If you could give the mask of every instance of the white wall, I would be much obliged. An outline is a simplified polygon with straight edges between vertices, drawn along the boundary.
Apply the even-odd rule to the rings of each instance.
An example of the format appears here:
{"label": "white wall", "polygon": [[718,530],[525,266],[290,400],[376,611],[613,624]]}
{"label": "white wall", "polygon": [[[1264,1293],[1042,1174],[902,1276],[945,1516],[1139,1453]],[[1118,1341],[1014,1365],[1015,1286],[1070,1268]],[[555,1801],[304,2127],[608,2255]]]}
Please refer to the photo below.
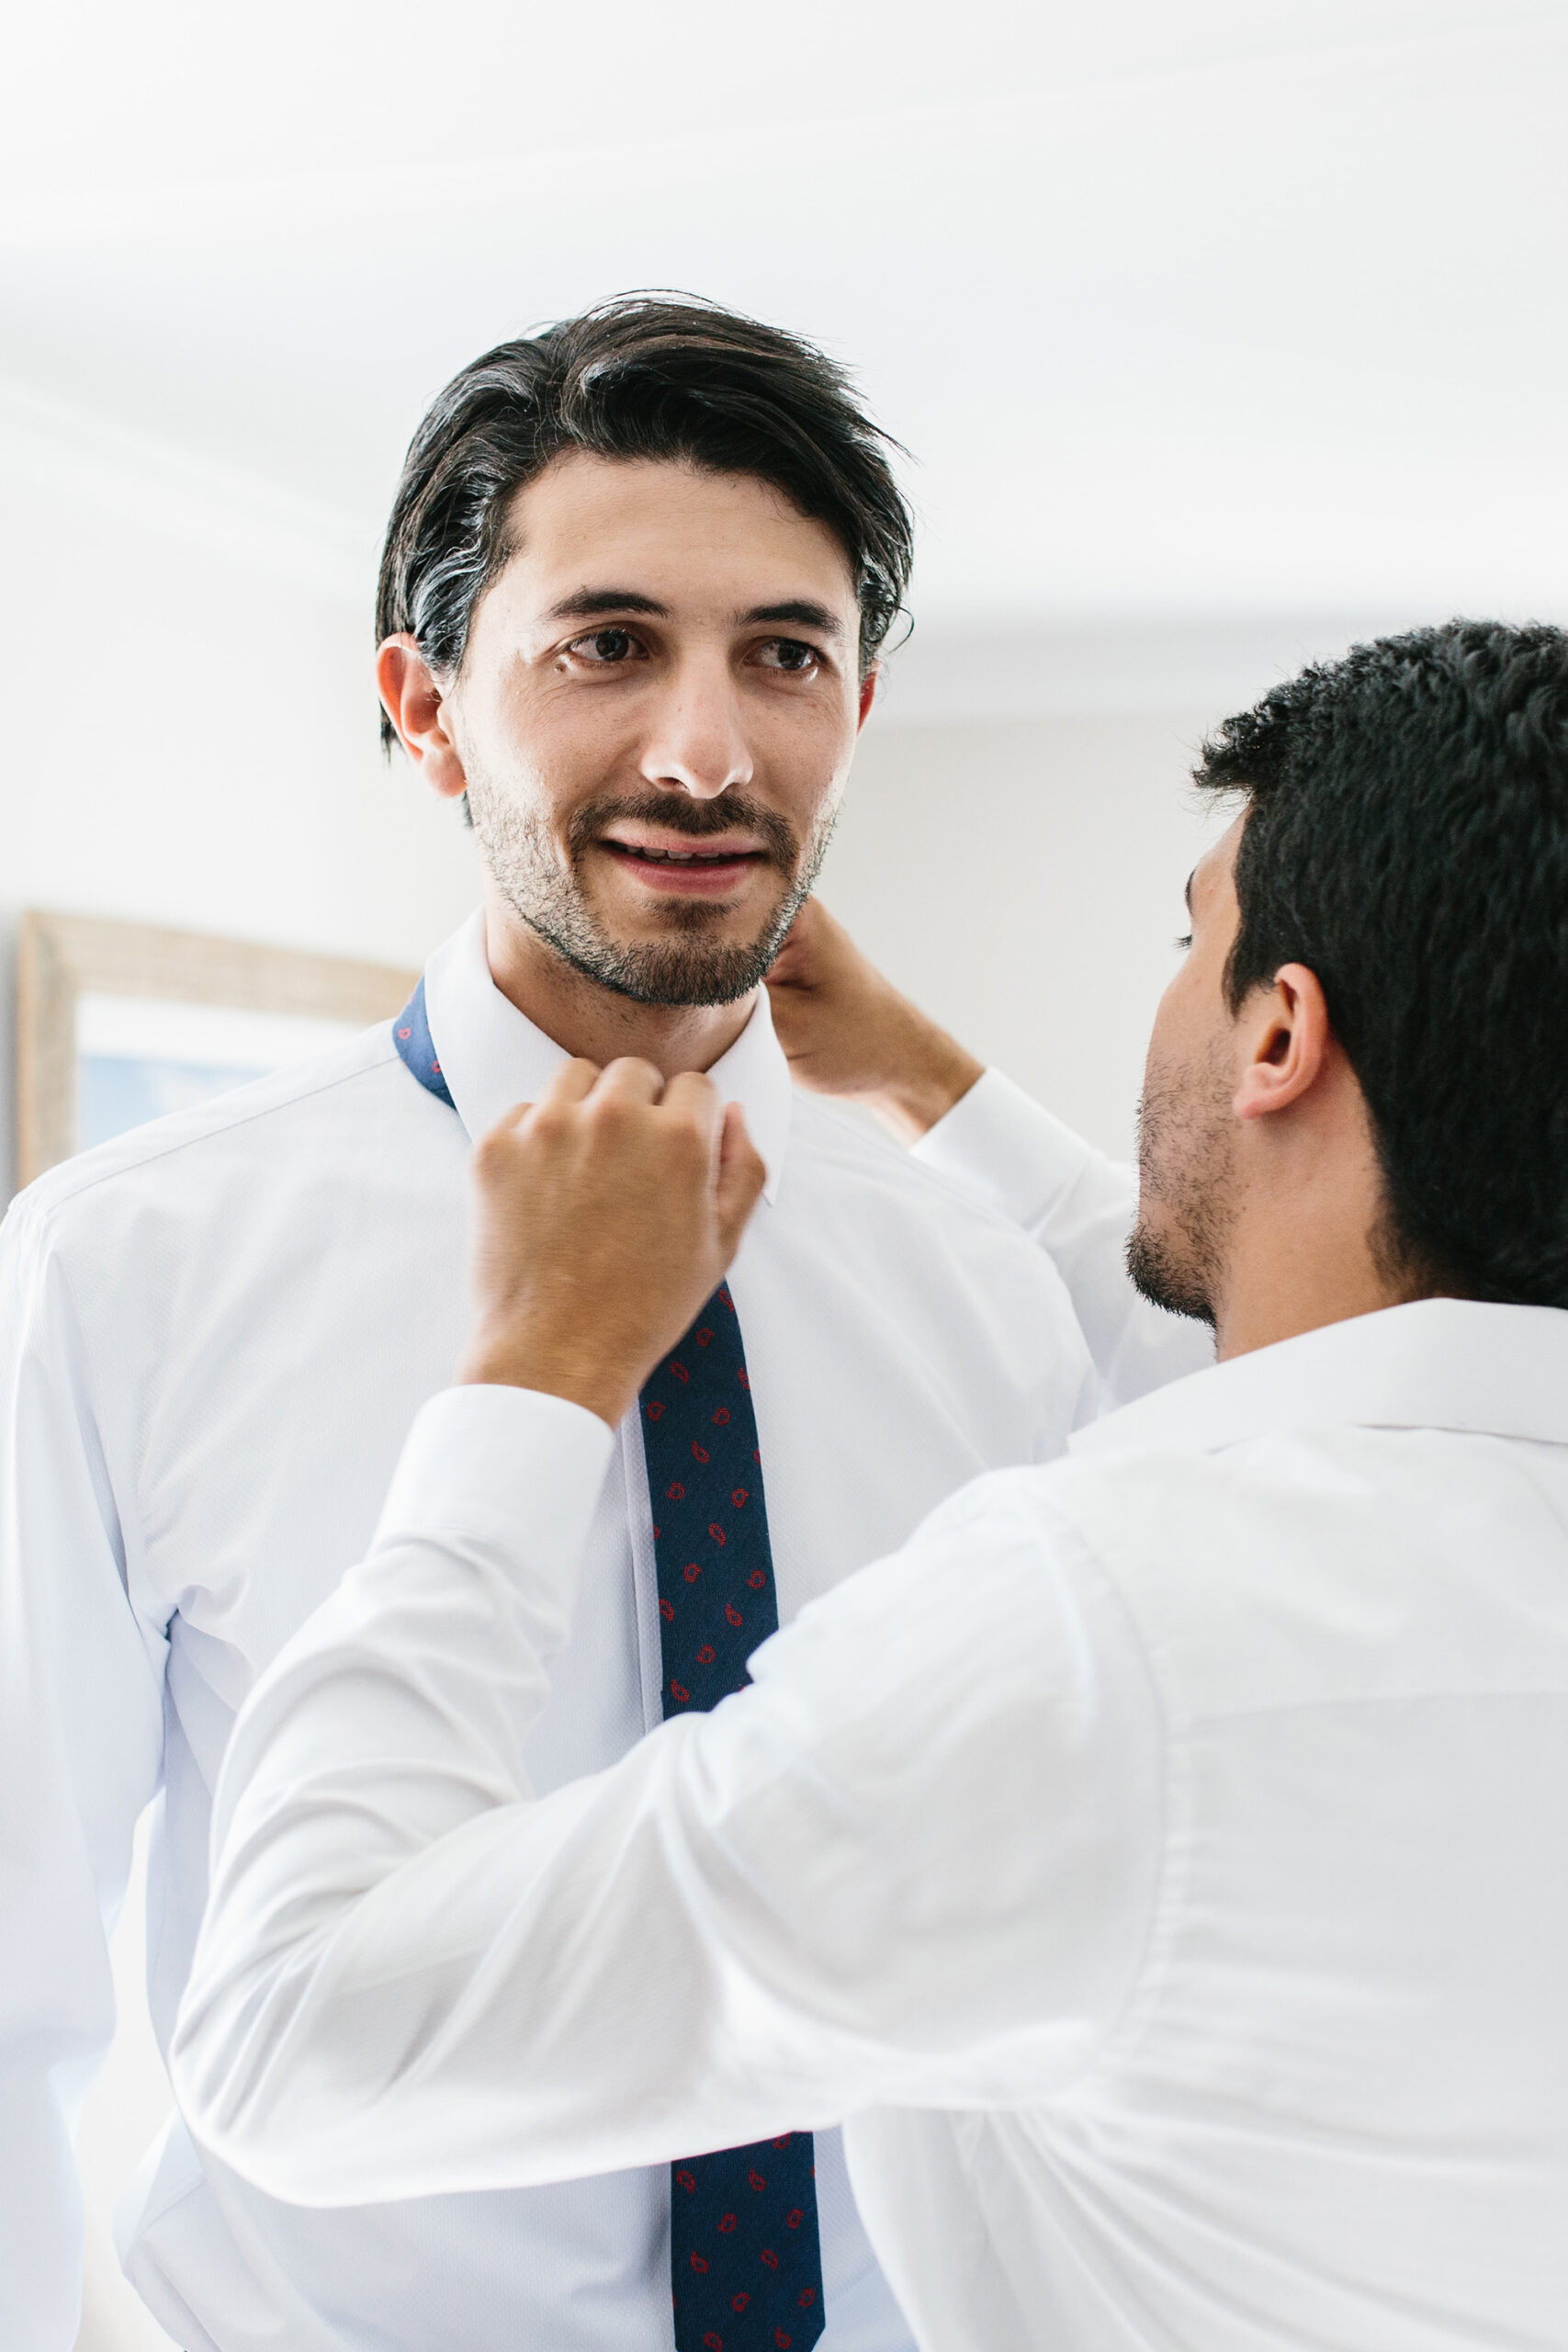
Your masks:
{"label": "white wall", "polygon": [[843,816],[824,872],[820,895],[897,981],[987,1060],[997,1064],[1105,1149],[1128,1154],[1149,1017],[1176,960],[1173,942],[1186,926],[1181,890],[1196,857],[1226,818],[1201,807],[1187,778],[1204,718],[1120,713],[919,725],[872,719],[859,752]]}
{"label": "white wall", "polygon": [[[197,476],[168,493],[133,445],[119,467],[88,444],[79,481],[67,418],[24,438],[0,408],[0,639],[7,686],[0,802],[0,909],[8,927],[24,906],[111,915],[416,966],[474,899],[473,852],[453,812],[422,789],[400,759],[385,766],[377,749],[369,617],[374,549],[335,565],[275,522],[258,521],[240,487]],[[0,1191],[7,1189],[12,1122],[6,1102]],[[0,1081],[8,1094],[11,1028],[7,1017]]]}

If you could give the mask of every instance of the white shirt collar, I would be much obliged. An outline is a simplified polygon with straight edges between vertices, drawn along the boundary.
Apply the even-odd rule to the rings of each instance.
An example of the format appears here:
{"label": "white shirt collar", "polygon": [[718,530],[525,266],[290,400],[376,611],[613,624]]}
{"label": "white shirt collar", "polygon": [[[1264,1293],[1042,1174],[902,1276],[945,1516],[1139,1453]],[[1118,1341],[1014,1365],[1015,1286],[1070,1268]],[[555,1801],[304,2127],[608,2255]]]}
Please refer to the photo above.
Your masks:
{"label": "white shirt collar", "polygon": [[1433,1298],[1342,1321],[1228,1361],[1154,1392],[1075,1434],[1070,1442],[1074,1453],[1123,1447],[1211,1451],[1282,1430],[1353,1425],[1448,1430],[1568,1443],[1568,1310]]}
{"label": "white shirt collar", "polygon": [[[439,1065],[469,1138],[479,1137],[516,1103],[536,1099],[569,1057],[496,988],[487,962],[484,911],[481,908],[431,958],[425,973],[425,1009]],[[750,1136],[767,1169],[764,1197],[771,1204],[781,1181],[791,1116],[791,1085],[786,1059],[773,1030],[767,991],[761,988],[742,1034],[708,1073],[726,1100],[740,1102]]]}

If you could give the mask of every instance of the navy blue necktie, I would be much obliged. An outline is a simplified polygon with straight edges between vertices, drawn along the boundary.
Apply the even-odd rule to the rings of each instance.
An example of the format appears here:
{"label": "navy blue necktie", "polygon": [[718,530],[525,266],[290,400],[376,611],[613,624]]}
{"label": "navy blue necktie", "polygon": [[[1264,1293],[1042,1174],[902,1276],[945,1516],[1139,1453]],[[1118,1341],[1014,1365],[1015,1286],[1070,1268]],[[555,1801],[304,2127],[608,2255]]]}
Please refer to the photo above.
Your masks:
{"label": "navy blue necktie", "polygon": [[[747,1657],[779,1624],[759,1447],[737,1313],[728,1285],[721,1285],[689,1332],[645,1384],[639,1401],[657,1559],[665,1716],[707,1709],[747,1682]],[[671,2270],[677,2352],[803,2352],[822,2334],[824,2315],[811,2133],[791,2132],[770,2141],[679,2162],[671,2166]]]}
{"label": "navy blue necktie", "polygon": [[[641,1392],[640,1416],[655,1540],[665,1716],[710,1708],[748,1681],[746,1660],[779,1624],[758,1441],[738,1318],[728,1286],[722,1285],[672,1354],[660,1363]],[[825,2324],[811,2133],[791,2132],[763,2143],[678,2161],[671,2166],[672,2293],[677,2352],[810,2352]],[[452,1104],[429,1032],[422,981],[392,1028],[397,1050],[421,1084]]]}

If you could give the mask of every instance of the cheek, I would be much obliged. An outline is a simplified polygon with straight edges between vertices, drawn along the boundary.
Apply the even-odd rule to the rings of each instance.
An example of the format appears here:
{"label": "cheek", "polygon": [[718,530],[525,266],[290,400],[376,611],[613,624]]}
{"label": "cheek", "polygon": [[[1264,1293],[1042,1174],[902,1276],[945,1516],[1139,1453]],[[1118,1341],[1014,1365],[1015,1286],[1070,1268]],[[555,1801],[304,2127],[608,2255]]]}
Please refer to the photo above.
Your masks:
{"label": "cheek", "polygon": [[569,789],[585,775],[604,769],[607,745],[612,749],[627,734],[627,696],[577,691],[575,680],[523,672],[508,680],[486,714],[498,732],[509,767],[542,792]]}
{"label": "cheek", "polygon": [[1145,1057],[1145,1069],[1150,1070],[1168,1066],[1178,1057],[1186,1027],[1186,984],[1188,980],[1188,967],[1184,964],[1168,985],[1159,1001],[1151,1028]]}
{"label": "cheek", "polygon": [[852,712],[848,717],[837,704],[771,716],[758,732],[759,777],[766,779],[769,798],[795,822],[803,834],[835,813],[844,789],[857,739]]}
{"label": "cheek", "polygon": [[1226,1027],[1226,1012],[1221,989],[1224,957],[1204,941],[1186,951],[1160,1000],[1155,1018],[1154,1035],[1163,1050],[1185,1055],[1203,1050]]}
{"label": "cheek", "polygon": [[604,791],[606,767],[598,730],[584,723],[583,717],[541,696],[518,697],[502,715],[504,732],[491,773],[515,808],[535,826],[564,842],[576,812]]}

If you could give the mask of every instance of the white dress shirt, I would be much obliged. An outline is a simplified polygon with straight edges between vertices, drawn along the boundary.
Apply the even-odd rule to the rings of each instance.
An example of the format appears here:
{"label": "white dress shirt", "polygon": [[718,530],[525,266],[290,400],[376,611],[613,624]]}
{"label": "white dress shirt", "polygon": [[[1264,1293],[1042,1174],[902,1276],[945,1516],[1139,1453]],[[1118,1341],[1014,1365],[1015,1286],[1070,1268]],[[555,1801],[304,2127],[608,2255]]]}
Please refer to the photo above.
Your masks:
{"label": "white dress shirt", "polygon": [[817,1600],[753,1657],[754,1687],[657,1730],[611,1770],[536,1798],[528,1747],[582,1590],[581,1563],[615,1442],[592,1416],[554,1398],[499,1388],[453,1391],[428,1405],[403,1455],[370,1556],[281,1654],[241,1714],[217,1798],[215,1890],[175,2046],[175,2076],[197,2132],[276,2192],[319,2202],[501,2189],[842,2118],[860,2207],[924,2352],[1562,2352],[1568,2330],[1568,1313],[1438,1300],[1337,1325],[1196,1375],[1079,1435],[1069,1462],[989,1476],[940,1510],[905,1548]]}
{"label": "white dress shirt", "polygon": [[[69,2137],[75,2109],[114,2027],[105,1936],[124,1886],[134,1819],[159,1794],[148,1899],[152,2021],[166,2050],[205,1898],[210,1794],[236,1711],[263,1668],[367,1547],[400,1448],[419,1408],[448,1382],[465,1334],[468,1139],[544,1085],[563,1057],[493,989],[477,919],[434,958],[426,981],[432,1033],[461,1117],[421,1089],[394,1054],[389,1025],[290,1074],[130,1136],[54,1170],[14,1204],[0,1251],[0,1765],[5,1811],[0,1917],[0,2344],[17,2352],[68,2352],[75,2333],[80,2235]],[[904,1537],[942,1497],[991,1464],[1051,1456],[1098,1396],[1063,1279],[1012,1226],[825,1103],[792,1092],[764,1002],[713,1075],[743,1109],[770,1175],[733,1279],[755,1396],[782,1618]],[[626,2170],[588,2183],[451,2196],[323,2216],[267,2197],[199,2154],[175,2120],[128,2189],[118,2227],[129,2275],[186,2352],[655,2352],[670,2340],[666,2173]],[[612,1764],[659,1718],[660,1655],[650,1520],[635,1416],[579,1544],[572,1632],[526,1741],[531,1785],[545,1791]],[[1114,1273],[1130,1197],[1127,1180],[995,1080],[954,1116],[982,1155],[1010,1147],[1030,1171],[1020,1198],[1050,1248],[1053,1202],[1113,1382],[1162,1377],[1164,1361],[1129,1368],[1127,1331],[1149,1323]],[[857,2220],[835,2133],[818,2149],[829,2352],[891,2352],[908,2340]],[[1171,1365],[1192,1342],[1159,1317]]]}

